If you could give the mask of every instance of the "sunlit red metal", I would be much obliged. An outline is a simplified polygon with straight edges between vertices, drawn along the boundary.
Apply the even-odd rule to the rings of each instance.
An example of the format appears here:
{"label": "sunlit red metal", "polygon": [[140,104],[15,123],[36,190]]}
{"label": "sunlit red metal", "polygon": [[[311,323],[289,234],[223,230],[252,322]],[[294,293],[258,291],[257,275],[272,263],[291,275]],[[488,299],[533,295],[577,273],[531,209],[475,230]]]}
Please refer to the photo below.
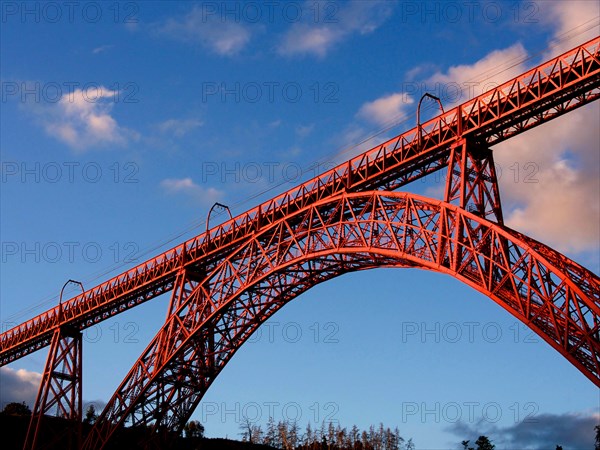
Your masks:
{"label": "sunlit red metal", "polygon": [[600,278],[575,264],[567,270],[553,263],[563,259],[558,253],[543,245],[514,235],[511,230],[448,203],[407,193],[373,191],[345,194],[321,200],[266,227],[217,263],[205,265],[206,275],[188,284],[186,272],[182,269],[172,305],[178,305],[114,394],[88,440],[86,448],[100,448],[122,424],[150,426],[157,434],[162,429],[180,430],[208,388],[235,352],[263,322],[288,302],[314,285],[350,271],[382,267],[416,267],[449,274],[486,295],[534,330],[592,380],[600,370],[600,344],[597,337],[600,323]]}
{"label": "sunlit red metal", "polygon": [[[482,292],[533,329],[595,383],[600,386],[600,283],[597,276],[550,248],[504,226],[490,146],[599,98],[600,94],[600,37],[588,42],[525,73],[516,78],[366,152],[64,303],[61,316],[56,307],[0,335],[0,364],[6,364],[47,345],[62,326],[80,330],[171,290],[172,298],[166,323],[137,361],[101,415],[84,448],[102,448],[121,424],[146,425],[160,435],[163,430],[180,430],[216,376],[237,349],[258,326],[283,305],[315,284],[349,271],[381,267],[418,267],[449,274]],[[444,202],[395,191],[399,187],[445,167],[449,170]]]}
{"label": "sunlit red metal", "polygon": [[[43,374],[39,392],[35,403],[25,443],[24,450],[39,449],[53,449],[60,446],[66,450],[79,448],[81,444],[82,392],[82,335],[80,331],[64,325],[54,331],[46,366]],[[43,420],[45,415],[56,416],[71,422],[70,427],[66,423],[64,427],[54,431],[47,423],[43,428]],[[46,429],[46,433],[40,433],[42,428]]]}

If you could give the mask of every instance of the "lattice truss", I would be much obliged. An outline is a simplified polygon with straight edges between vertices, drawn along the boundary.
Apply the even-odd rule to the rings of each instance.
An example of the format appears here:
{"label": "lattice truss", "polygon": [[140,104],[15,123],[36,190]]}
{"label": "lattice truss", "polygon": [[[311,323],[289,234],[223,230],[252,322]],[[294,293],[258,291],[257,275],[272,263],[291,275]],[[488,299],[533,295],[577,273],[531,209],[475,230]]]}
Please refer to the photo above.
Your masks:
{"label": "lattice truss", "polygon": [[[104,412],[101,423],[89,443],[105,439],[118,424],[128,420],[130,425],[151,424],[157,429],[180,430],[214,379],[239,347],[261,324],[286,303],[314,285],[347,272],[378,267],[417,267],[450,274],[485,294],[537,332],[583,371],[599,374],[600,279],[576,264],[565,266],[561,254],[550,252],[544,257],[535,248],[538,244],[498,225],[450,204],[407,193],[388,193],[377,191],[343,195],[322,201],[268,227],[213,267],[207,267],[207,276],[200,282],[193,281],[183,295],[176,291],[178,306],[119,388]],[[184,270],[180,276],[182,287],[187,276]]]}
{"label": "lattice truss", "polygon": [[[81,330],[170,291],[171,301],[166,322],[117,389],[84,444],[86,449],[103,448],[123,425],[150,427],[159,438],[180,431],[217,375],[239,347],[267,319],[289,301],[316,284],[344,273],[378,267],[416,267],[449,274],[482,292],[535,331],[600,387],[600,280],[594,274],[549,247],[504,226],[491,146],[600,98],[600,36],[426,122],[242,214],[87,291],[0,335],[0,366],[53,343],[34,415],[41,418],[50,405],[68,405],[65,413],[76,423],[82,417],[72,393],[81,393],[80,353],[60,352]],[[443,168],[448,170],[444,201],[398,192],[398,188]],[[66,362],[74,376],[67,385],[56,389],[56,364]],[[30,430],[38,429],[33,420]]]}

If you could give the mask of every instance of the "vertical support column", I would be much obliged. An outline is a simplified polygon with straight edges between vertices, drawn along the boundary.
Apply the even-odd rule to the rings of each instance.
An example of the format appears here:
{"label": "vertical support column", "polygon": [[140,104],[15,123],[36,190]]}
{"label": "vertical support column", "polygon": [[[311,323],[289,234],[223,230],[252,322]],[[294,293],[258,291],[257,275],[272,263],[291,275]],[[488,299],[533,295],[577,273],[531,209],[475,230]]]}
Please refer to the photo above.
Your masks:
{"label": "vertical support column", "polygon": [[474,214],[502,225],[503,219],[496,172],[492,152],[487,146],[471,142],[467,139],[462,139],[452,147],[448,167],[448,173],[445,191],[445,201],[456,205]]}
{"label": "vertical support column", "polygon": [[[448,170],[445,191],[445,201],[454,204],[471,213],[497,223],[503,226],[503,217],[497,179],[492,150],[485,145],[473,142],[468,139],[463,138],[452,147],[448,165]],[[460,221],[450,225],[454,230],[447,229],[448,236],[453,235],[451,242],[442,242],[439,259],[444,261],[454,269],[458,271],[464,257],[461,243],[465,241],[469,233],[478,233],[478,230],[466,230],[464,224]],[[483,238],[480,242],[486,242]],[[486,267],[487,262],[483,262]]]}
{"label": "vertical support column", "polygon": [[105,448],[106,444],[124,423],[128,421],[140,430],[140,435],[136,438],[141,448],[154,449],[168,448],[175,436],[169,421],[178,414],[178,409],[186,408],[186,397],[181,395],[181,391],[195,385],[201,381],[200,377],[194,375],[203,364],[202,339],[190,345],[187,351],[177,353],[187,336],[188,330],[194,327],[195,322],[201,319],[200,315],[210,313],[199,286],[205,277],[204,269],[185,267],[186,257],[182,254],[182,265],[173,283],[170,302],[165,324],[127,375],[95,423],[83,446],[87,449]]}
{"label": "vertical support column", "polygon": [[[54,332],[40,388],[32,414],[25,443],[24,450],[47,448],[54,448],[79,449],[81,445],[82,391],[82,333],[78,330],[65,326]],[[53,424],[48,420],[44,420],[45,415],[53,415],[64,420]]]}

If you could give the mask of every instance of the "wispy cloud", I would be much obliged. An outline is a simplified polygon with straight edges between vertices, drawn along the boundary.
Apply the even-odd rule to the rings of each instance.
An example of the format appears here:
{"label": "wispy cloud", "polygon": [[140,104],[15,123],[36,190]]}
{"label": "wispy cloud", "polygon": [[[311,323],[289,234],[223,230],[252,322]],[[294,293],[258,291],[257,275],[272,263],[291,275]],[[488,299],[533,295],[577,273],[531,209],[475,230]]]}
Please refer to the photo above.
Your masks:
{"label": "wispy cloud", "polygon": [[[563,252],[583,252],[598,249],[600,244],[597,225],[600,221],[600,209],[597,195],[600,190],[598,145],[600,134],[596,125],[600,120],[600,111],[594,105],[571,112],[567,117],[563,117],[495,146],[495,160],[501,170],[501,195],[505,209],[505,221],[507,225],[546,243]],[[477,95],[528,70],[530,62],[525,62],[527,51],[518,43],[506,49],[493,51],[473,64],[450,67],[446,72],[437,72],[426,81],[427,85],[447,86],[453,83],[461,86],[474,85],[473,95]],[[467,99],[461,98],[446,106],[450,107]],[[558,33],[574,24],[559,26]]]}
{"label": "wispy cloud", "polygon": [[107,51],[113,47],[113,45],[103,45],[93,49],[92,52],[93,54],[97,54],[102,53]]}
{"label": "wispy cloud", "polygon": [[178,138],[180,138],[197,128],[201,127],[203,124],[203,122],[197,119],[169,119],[159,124],[158,127],[161,132],[167,134],[171,134]]}
{"label": "wispy cloud", "polygon": [[543,450],[554,449],[558,444],[567,449],[590,449],[594,447],[594,427],[600,424],[600,417],[596,414],[574,413],[567,413],[563,414],[539,414],[515,424],[509,426],[501,427],[485,422],[472,425],[459,422],[446,429],[460,440],[470,440],[473,444],[479,435],[487,435],[498,448],[510,448],[526,450]]}
{"label": "wispy cloud", "polygon": [[[310,55],[324,58],[332,48],[353,35],[363,35],[374,32],[391,14],[391,3],[380,1],[348,1],[343,3],[335,3],[336,9],[330,13],[330,17],[324,18],[320,21],[306,21],[293,24],[283,37],[277,48],[279,54],[288,56],[303,55]],[[309,2],[305,2],[307,10],[312,7]],[[310,13],[305,16],[310,17]]]}
{"label": "wispy cloud", "polygon": [[83,90],[77,89],[72,92],[65,93],[58,102],[46,105],[29,105],[48,134],[76,150],[85,150],[93,147],[112,146],[125,146],[129,141],[139,139],[139,133],[121,126],[111,114],[117,92],[100,86]]}
{"label": "wispy cloud", "polygon": [[566,2],[539,2],[540,16],[547,23],[555,27],[555,34],[552,42],[550,51],[546,54],[548,57],[568,50],[576,45],[587,41],[600,34],[600,3],[595,1],[581,0],[573,0]]}
{"label": "wispy cloud", "polygon": [[170,178],[162,180],[160,184],[163,189],[169,194],[182,194],[190,197],[195,201],[207,206],[211,205],[222,200],[224,196],[224,192],[220,190],[211,187],[207,188],[201,186],[195,183],[191,178],[188,177],[184,178]]}
{"label": "wispy cloud", "polygon": [[295,127],[295,131],[296,135],[300,138],[304,138],[308,136],[313,132],[315,126],[314,122],[310,124],[304,125],[298,125]]}
{"label": "wispy cloud", "polygon": [[[489,89],[519,74],[525,69],[525,65],[521,62],[527,54],[522,44],[518,43],[508,48],[494,51],[472,64],[452,66],[445,72],[438,71],[421,82],[408,84],[406,90],[387,94],[376,99],[363,104],[357,113],[357,117],[381,126],[389,125],[390,123],[414,112],[416,104],[421,96],[427,92],[441,97],[444,108],[449,108]],[[422,66],[408,70],[412,77],[421,72]],[[415,96],[414,91],[415,85],[424,90]]]}
{"label": "wispy cloud", "polygon": [[[575,252],[594,251],[600,247],[600,238],[597,225],[600,221],[598,168],[600,164],[598,152],[600,112],[593,104],[521,135],[497,145],[494,152],[495,160],[501,171],[501,195],[505,210],[506,224],[564,252]],[[526,61],[527,53],[521,44],[517,43],[508,48],[494,51],[472,64],[453,66],[442,72],[436,72],[424,81],[422,85],[435,87],[458,86],[463,87],[463,96],[452,99],[442,98],[445,107],[449,108],[516,76],[529,68]],[[393,118],[414,111],[414,104],[417,99],[399,91],[363,104],[358,113],[358,117],[383,126]]]}
{"label": "wispy cloud", "polygon": [[427,79],[425,83],[426,86],[448,86],[457,86],[461,88],[462,96],[442,98],[445,107],[453,106],[481,93],[485,92],[525,71],[527,67],[524,61],[527,56],[527,52],[520,42],[507,48],[495,50],[472,64],[452,66],[445,72],[437,72]]}
{"label": "wispy cloud", "polygon": [[598,197],[600,191],[598,142],[600,142],[600,134],[597,125],[600,121],[600,113],[596,105],[589,105],[581,110],[573,111],[567,116],[554,119],[552,123],[544,125],[498,145],[495,152],[497,164],[503,168],[501,187],[504,204],[511,206],[505,219],[506,224],[564,252],[593,252],[600,247],[598,228],[600,221],[600,208]]}
{"label": "wispy cloud", "polygon": [[331,145],[338,149],[337,154],[331,158],[326,165],[331,164],[339,164],[361,153],[374,147],[382,142],[386,141],[390,137],[385,133],[380,133],[374,134],[357,122],[353,122],[334,135],[331,140]]}
{"label": "wispy cloud", "polygon": [[403,93],[394,93],[379,98],[373,101],[364,103],[357,114],[358,117],[382,126],[394,119],[404,115],[414,102],[412,97]]}
{"label": "wispy cloud", "polygon": [[230,56],[237,54],[250,42],[252,35],[250,27],[240,21],[233,21],[221,20],[218,14],[206,14],[206,10],[196,5],[190,12],[180,18],[170,18],[155,28],[158,33],[174,39],[192,44],[197,44],[219,55]]}
{"label": "wispy cloud", "polygon": [[[42,377],[41,373],[25,370],[27,369],[13,369],[9,367],[0,367],[0,410],[4,408],[8,403],[15,402],[19,403],[24,402],[31,408],[33,408],[40,385]],[[107,403],[102,400],[96,400],[92,401],[83,401],[84,412],[92,403],[99,413]]]}
{"label": "wispy cloud", "polygon": [[7,403],[16,402],[20,403],[23,402],[32,407],[35,401],[41,380],[41,374],[23,369],[13,369],[9,367],[0,367],[0,408],[3,408]]}

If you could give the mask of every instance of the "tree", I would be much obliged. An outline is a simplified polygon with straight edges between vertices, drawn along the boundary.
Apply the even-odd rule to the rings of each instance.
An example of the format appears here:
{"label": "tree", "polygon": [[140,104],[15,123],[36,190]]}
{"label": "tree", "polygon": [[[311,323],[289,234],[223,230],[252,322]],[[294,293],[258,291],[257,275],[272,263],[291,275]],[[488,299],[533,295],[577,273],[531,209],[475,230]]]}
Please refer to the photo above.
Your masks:
{"label": "tree", "polygon": [[595,428],[596,435],[595,438],[595,450],[600,450],[600,425],[596,425]]}
{"label": "tree", "polygon": [[276,426],[274,420],[272,416],[270,416],[267,422],[265,435],[264,437],[264,441],[263,443],[270,446],[274,446],[276,442],[276,438],[277,434]]}
{"label": "tree", "polygon": [[353,449],[357,447],[357,445],[356,445],[359,441],[360,435],[360,431],[356,425],[353,425],[349,433],[348,437],[350,442]]}
{"label": "tree", "polygon": [[335,438],[336,434],[334,425],[332,421],[331,420],[328,424],[327,433],[327,438],[328,450],[332,448],[332,447],[335,443]]}
{"label": "tree", "polygon": [[563,450],[562,446],[558,445],[556,446],[556,450]]}
{"label": "tree", "polygon": [[397,447],[398,450],[399,450],[404,447],[403,446],[404,442],[404,438],[400,435],[400,432],[397,426],[394,430],[394,434]]}
{"label": "tree", "polygon": [[204,435],[205,427],[198,421],[192,420],[185,425],[184,430],[186,438],[202,438]]}
{"label": "tree", "polygon": [[92,404],[88,406],[88,407],[85,414],[85,419],[84,417],[83,423],[90,425],[94,424],[98,416],[95,409],[95,406]]}
{"label": "tree", "polygon": [[369,439],[368,434],[367,432],[363,430],[361,434],[361,440],[362,448],[367,449],[369,445]]}
{"label": "tree", "polygon": [[479,436],[479,437],[475,443],[477,446],[477,450],[494,450],[495,446],[491,442],[488,437],[484,436]]}
{"label": "tree", "polygon": [[246,416],[243,416],[241,421],[239,427],[241,431],[242,439],[243,442],[248,442],[252,444],[254,442],[252,441],[253,435],[253,424],[251,420]]}
{"label": "tree", "polygon": [[300,440],[299,437],[300,431],[297,423],[295,419],[291,424],[290,424],[288,432],[289,436],[289,441],[290,447],[295,450]]}
{"label": "tree", "polygon": [[16,402],[11,402],[6,405],[2,412],[4,414],[9,415],[13,415],[22,416],[31,415],[31,411],[29,407],[24,402],[20,403]]}
{"label": "tree", "polygon": [[277,427],[278,433],[278,437],[277,448],[282,448],[287,450],[289,449],[289,445],[288,426],[287,421],[279,421]]}
{"label": "tree", "polygon": [[251,430],[252,435],[251,442],[257,444],[262,442],[263,440],[263,431],[260,425],[253,425],[252,428],[252,432]]}
{"label": "tree", "polygon": [[306,431],[304,437],[304,444],[307,448],[310,445],[312,445],[314,440],[313,435],[312,427],[310,422],[308,422],[306,429]]}
{"label": "tree", "polygon": [[461,446],[462,444],[464,450],[476,450],[472,447],[469,447],[469,440],[464,440],[461,442]]}

